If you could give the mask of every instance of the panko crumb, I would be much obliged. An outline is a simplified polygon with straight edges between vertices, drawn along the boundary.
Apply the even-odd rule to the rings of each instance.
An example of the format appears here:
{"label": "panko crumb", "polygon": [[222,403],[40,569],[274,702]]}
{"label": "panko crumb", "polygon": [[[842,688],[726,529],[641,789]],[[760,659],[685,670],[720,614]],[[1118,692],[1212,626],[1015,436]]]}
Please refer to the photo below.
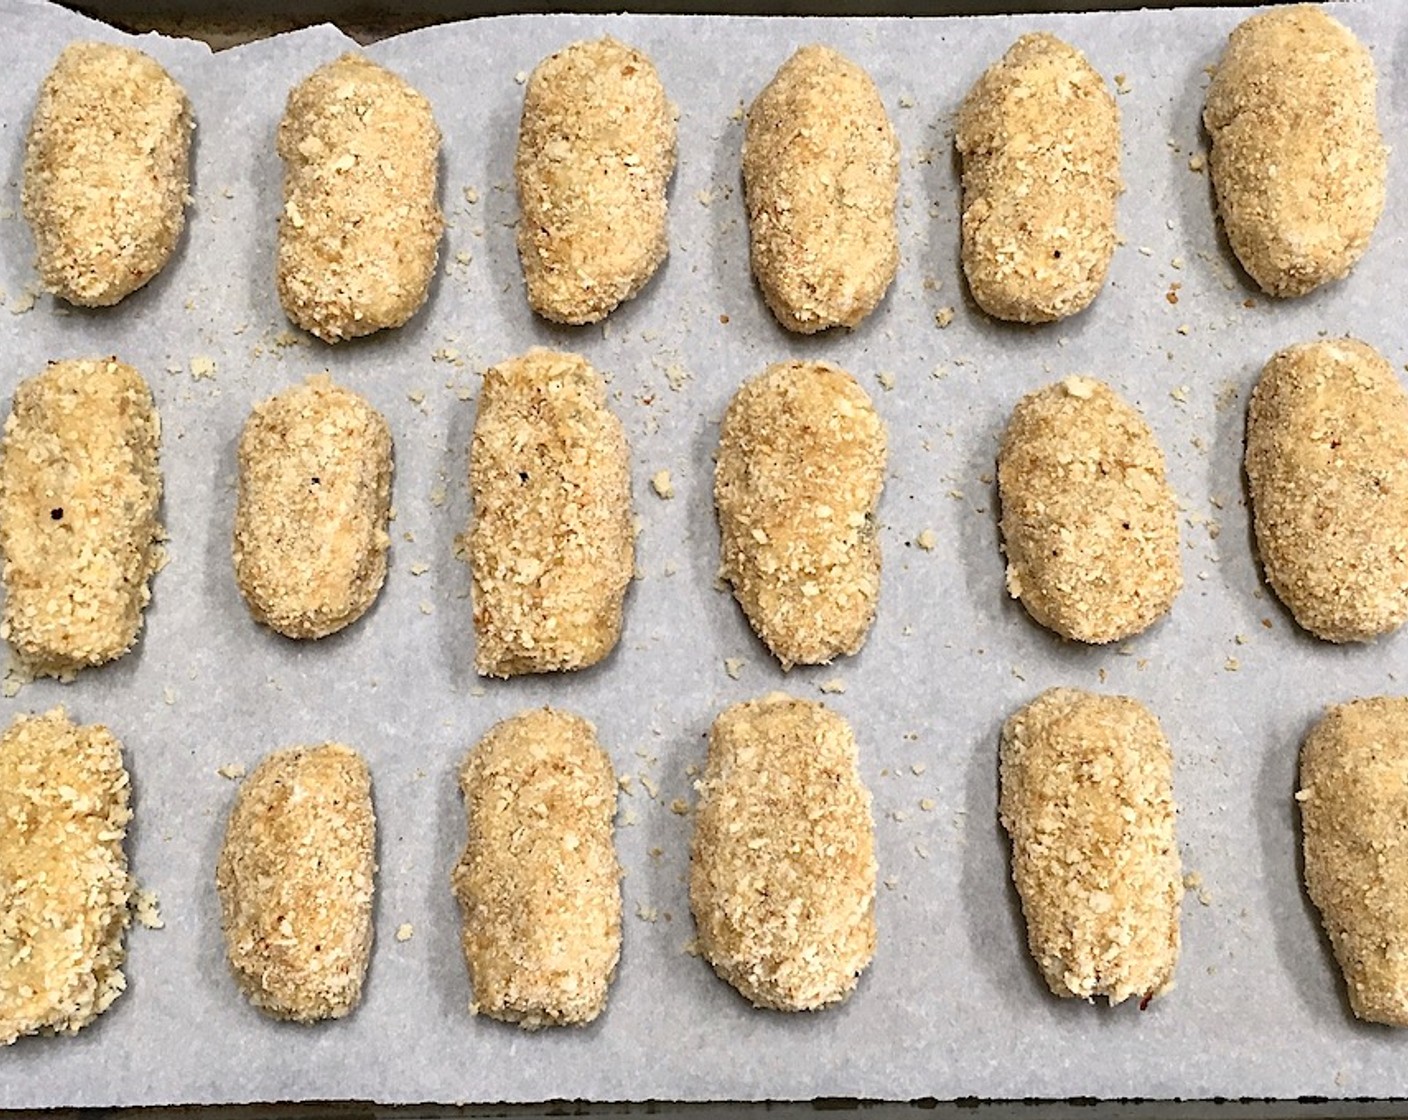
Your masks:
{"label": "panko crumb", "polygon": [[668,469],[663,469],[656,472],[651,479],[651,487],[660,499],[665,500],[673,499],[675,495],[671,473]]}
{"label": "panko crumb", "polygon": [[724,669],[729,678],[735,680],[739,679],[742,670],[747,663],[743,658],[732,657],[723,659]]}
{"label": "panko crumb", "polygon": [[124,766],[122,745],[101,725],[75,726],[60,708],[41,716],[19,715],[0,738],[0,881],[5,916],[0,925],[0,1047],[31,1033],[75,1033],[102,1013],[124,991],[124,934],[129,925],[133,889],[124,844],[131,817],[129,776]]}
{"label": "panko crumb", "polygon": [[843,694],[846,690],[846,684],[844,680],[840,678],[832,678],[818,683],[819,691],[825,694]]}
{"label": "panko crumb", "polygon": [[235,762],[237,763],[229,763],[218,767],[216,771],[217,775],[228,780],[238,780],[244,777],[246,773],[246,768],[244,764]]}
{"label": "panko crumb", "polygon": [[157,894],[153,891],[145,889],[139,889],[134,892],[131,903],[133,914],[140,925],[147,929],[154,930],[164,929],[165,924],[161,914],[159,900]]}
{"label": "panko crumb", "polygon": [[946,306],[938,309],[935,313],[934,317],[936,325],[941,329],[945,329],[953,323],[956,314],[954,306]]}
{"label": "panko crumb", "polygon": [[398,943],[404,943],[410,940],[414,934],[414,928],[412,923],[406,922],[400,924],[397,928],[394,935],[395,939]]}
{"label": "panko crumb", "polygon": [[937,538],[933,529],[927,528],[919,533],[915,540],[916,545],[923,551],[933,551],[937,543]]}
{"label": "panko crumb", "polygon": [[191,358],[190,363],[190,371],[193,382],[205,379],[214,379],[217,367],[215,360],[208,356],[199,355]]}

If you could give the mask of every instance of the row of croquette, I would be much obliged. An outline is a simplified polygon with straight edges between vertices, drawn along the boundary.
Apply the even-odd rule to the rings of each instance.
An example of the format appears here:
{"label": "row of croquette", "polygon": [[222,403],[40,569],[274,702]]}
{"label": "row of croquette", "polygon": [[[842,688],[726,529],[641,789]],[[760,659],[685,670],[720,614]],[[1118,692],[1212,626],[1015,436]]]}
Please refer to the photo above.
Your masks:
{"label": "row of croquette", "polygon": [[[1385,204],[1387,151],[1377,124],[1376,76],[1370,55],[1349,30],[1316,7],[1304,5],[1253,15],[1234,31],[1207,94],[1204,113],[1219,211],[1232,247],[1252,278],[1273,296],[1297,296],[1346,275],[1365,250]],[[398,76],[353,53],[317,69],[290,92],[276,143],[286,171],[278,230],[277,289],[290,320],[329,343],[404,324],[424,303],[436,265],[444,221],[436,200],[440,133],[427,100]],[[1025,35],[977,81],[959,110],[954,141],[963,162],[962,263],[974,300],[993,317],[1036,324],[1082,311],[1102,289],[1115,245],[1121,145],[1119,111],[1106,82],[1077,49],[1048,34]],[[597,321],[642,290],[668,253],[667,188],[675,167],[677,115],[649,58],[606,37],[572,44],[540,62],[526,84],[515,166],[519,202],[518,243],[529,304],[544,318],[572,325]],[[753,273],[781,325],[805,333],[858,324],[877,306],[897,273],[899,146],[880,94],[867,72],[830,48],[809,45],[788,59],[748,111],[742,162]],[[22,194],[43,285],[72,304],[112,305],[154,277],[169,261],[184,224],[193,118],[185,92],[154,60],[131,48],[83,42],[66,48],[42,85],[29,133]]]}
{"label": "row of croquette", "polygon": [[[876,951],[876,855],[871,799],[858,771],[856,741],[848,721],[819,703],[775,693],[725,709],[713,724],[695,812],[689,890],[700,954],[753,1005],[783,1011],[817,1010],[847,998]],[[1055,996],[1147,1003],[1171,987],[1179,954],[1183,879],[1176,835],[1170,746],[1152,712],[1132,698],[1055,687],[1009,717],[1001,734],[999,817],[1012,842],[1012,874],[1024,909],[1031,952]],[[461,907],[471,1011],[528,1028],[591,1023],[603,1010],[620,955],[622,902],[614,830],[618,780],[591,724],[578,715],[543,707],[495,724],[466,757],[459,773],[469,831],[450,883]],[[43,716],[18,716],[0,740],[0,873],[7,884],[0,944],[0,1046],[29,1033],[75,1033],[120,996],[133,885],[124,844],[132,809],[121,745],[103,725],[77,726],[57,709]],[[370,769],[355,749],[329,743],[274,751],[243,781],[230,814],[215,873],[230,969],[249,1002],[272,1017],[308,1023],[348,1015],[359,1002],[372,951],[376,829]],[[1370,1021],[1408,1026],[1408,967],[1399,915],[1406,904],[1398,823],[1408,808],[1408,698],[1375,697],[1333,707],[1309,734],[1300,759],[1305,881],[1343,969],[1353,1012]]]}

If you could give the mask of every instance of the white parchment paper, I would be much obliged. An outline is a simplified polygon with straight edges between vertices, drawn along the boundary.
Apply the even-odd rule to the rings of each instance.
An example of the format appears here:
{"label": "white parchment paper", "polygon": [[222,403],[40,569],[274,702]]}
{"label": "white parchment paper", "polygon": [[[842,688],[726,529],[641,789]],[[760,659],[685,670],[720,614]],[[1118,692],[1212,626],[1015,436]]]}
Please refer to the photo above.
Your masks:
{"label": "white parchment paper", "polygon": [[[275,221],[282,196],[274,133],[290,85],[350,44],[325,27],[215,54],[191,42],[139,39],[188,89],[199,122],[190,228],[166,273],[115,309],[80,313],[33,294],[32,239],[18,212],[23,136],[39,82],[67,40],[124,36],[38,0],[3,0],[0,138],[0,394],[53,358],[116,353],[148,375],[160,405],[171,563],[157,578],[143,642],[130,657],[69,684],[39,683],[0,703],[0,716],[64,703],[78,720],[107,722],[126,745],[137,800],[129,853],[142,884],[158,893],[166,928],[130,934],[129,992],[78,1037],[27,1039],[0,1053],[0,1107],[338,1099],[457,1102],[598,1098],[1405,1096],[1405,1035],[1353,1022],[1325,941],[1299,884],[1293,790],[1298,741],[1327,702],[1405,688],[1408,636],[1337,649],[1303,635],[1265,589],[1253,559],[1240,470],[1245,400],[1262,363],[1278,347],[1327,333],[1360,335],[1401,365],[1408,357],[1403,301],[1408,79],[1408,13],[1387,1],[1335,9],[1373,49],[1393,159],[1388,208],[1371,249],[1349,280],[1290,304],[1255,292],[1218,238],[1206,174],[1194,172],[1206,71],[1244,11],[1213,10],[983,19],[847,20],[516,16],[404,34],[369,50],[429,95],[444,133],[443,202],[450,225],[429,306],[404,329],[333,349],[288,329],[271,282]],[[691,781],[710,721],[725,704],[783,687],[811,697],[844,684],[826,699],[855,723],[876,808],[881,878],[878,955],[848,1004],[795,1018],[753,1010],[685,948],[693,935],[685,890]],[[1133,693],[1157,712],[1176,750],[1180,845],[1203,886],[1188,893],[1178,988],[1144,1012],[1054,1000],[1031,965],[995,812],[997,731],[1008,712],[1056,683]],[[468,576],[453,547],[467,520],[466,455],[480,370],[535,343],[577,349],[612,377],[613,400],[629,431],[641,537],[622,644],[608,662],[583,674],[480,683],[473,675]],[[591,1028],[531,1034],[471,1016],[448,874],[464,835],[455,771],[464,752],[497,718],[546,702],[586,714],[631,784],[617,822],[627,912],[623,958],[607,1012]],[[782,674],[716,581],[711,469],[719,415],[742,379],[789,355],[837,360],[863,380],[890,427],[891,470],[881,508],[886,567],[879,616],[864,652],[833,666]],[[1187,586],[1168,620],[1120,649],[1076,648],[1042,631],[1003,592],[992,476],[996,439],[1020,394],[1072,372],[1104,377],[1141,406],[1162,441],[1182,503]],[[1070,38],[1121,91],[1125,152],[1120,248],[1105,292],[1075,321],[1030,330],[991,323],[967,299],[957,261],[959,199],[950,122],[964,91],[1019,33],[1040,28]],[[534,318],[524,302],[513,238],[512,156],[524,74],[559,45],[608,32],[648,51],[682,112],[668,264],[644,293],[601,327],[561,330]],[[373,769],[380,828],[375,950],[363,1004],[349,1020],[310,1028],[268,1022],[238,995],[224,962],[212,870],[236,784],[216,772],[284,745],[331,739],[359,746]],[[903,142],[902,270],[887,300],[860,330],[804,340],[777,328],[749,278],[739,176],[741,109],[798,44],[833,43],[873,73]],[[252,403],[323,368],[367,396],[388,415],[396,441],[394,550],[387,585],[374,611],[342,635],[312,645],[286,642],[248,619],[228,559],[237,433]],[[675,498],[657,498],[648,480],[669,469]]]}

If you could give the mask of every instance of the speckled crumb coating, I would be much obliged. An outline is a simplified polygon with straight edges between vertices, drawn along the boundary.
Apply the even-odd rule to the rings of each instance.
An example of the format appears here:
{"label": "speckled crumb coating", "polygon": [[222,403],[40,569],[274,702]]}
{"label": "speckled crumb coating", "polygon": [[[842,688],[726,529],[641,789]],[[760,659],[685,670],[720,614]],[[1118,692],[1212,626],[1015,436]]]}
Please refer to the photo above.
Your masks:
{"label": "speckled crumb coating", "polygon": [[1116,244],[1116,199],[1122,188],[1120,177],[1121,141],[1119,111],[1105,82],[1080,51],[1048,33],[1024,34],[971,88],[958,114],[955,141],[962,160],[963,207],[961,259],[973,299],[994,318],[1029,323],[1053,322],[1084,310],[1102,289]]}
{"label": "speckled crumb coating", "polygon": [[827,46],[803,46],[783,64],[749,109],[741,162],[749,220],[752,269],[769,308],[786,329],[807,334],[838,326],[855,327],[876,308],[894,278],[899,262],[896,210],[899,176],[899,145],[879,92],[866,71]]}
{"label": "speckled crumb coating", "polygon": [[322,373],[257,405],[245,424],[239,446],[239,487],[233,539],[233,560],[238,585],[254,618],[290,638],[318,638],[336,632],[358,619],[373,604],[386,575],[392,468],[392,441],[387,422],[363,397],[334,383]]}
{"label": "speckled crumb coating", "polygon": [[1011,837],[1013,875],[1026,918],[1030,950],[1053,994],[1088,999],[1103,995],[1112,1005],[1132,996],[1147,1000],[1171,988],[1180,945],[1181,864],[1175,834],[1171,749],[1155,717],[1137,700],[1057,687],[1045,692],[1005,721],[1000,744],[1000,820]]}
{"label": "speckled crumb coating", "polygon": [[0,1045],[8,1045],[24,1034],[77,1032],[106,1010],[124,990],[125,934],[133,885],[123,844],[131,817],[129,776],[123,764],[122,745],[101,725],[75,726],[59,708],[42,716],[18,714],[0,739],[0,955]]}
{"label": "speckled crumb coating", "polygon": [[723,572],[754,629],[785,667],[829,662],[838,655],[855,653],[863,644],[877,609],[881,561],[875,515],[884,479],[887,449],[886,429],[867,394],[849,373],[820,361],[776,363],[738,389],[722,421],[715,477],[715,498],[721,534]]}
{"label": "speckled crumb coating", "polygon": [[18,385],[0,444],[0,550],[4,557],[2,575],[6,593],[0,632],[34,674],[59,675],[111,661],[128,651],[136,640],[150,596],[149,579],[161,562],[157,513],[162,487],[158,464],[160,425],[149,387],[136,369],[112,359],[59,361]]}
{"label": "speckled crumb coating", "polygon": [[358,752],[340,743],[290,748],[269,754],[242,784],[228,822],[216,874],[229,962],[236,980],[253,1005],[273,1017],[307,1023],[347,1015],[359,1001],[371,951],[375,852],[375,825],[370,772]]}
{"label": "speckled crumb coating", "polygon": [[1092,643],[1115,642],[1143,631],[1168,611],[1182,586],[1176,499],[1166,480],[1164,458],[1152,431],[1138,411],[1099,380],[1074,376],[1026,395],[1014,409],[998,454],[998,477],[1008,589],[1038,622],[1065,637]]}
{"label": "speckled crumb coating", "polygon": [[699,796],[691,853],[690,896],[701,952],[718,974],[756,1006],[785,1011],[814,1010],[845,999],[874,955],[877,937],[874,910],[877,871],[871,798],[858,772],[856,741],[847,720],[818,703],[775,693],[725,709],[711,727],[705,775],[696,784]]}
{"label": "speckled crumb coating", "polygon": [[582,356],[537,348],[489,369],[484,376],[470,454],[470,483],[473,511],[468,550],[472,574],[477,672],[488,677],[577,669],[597,663],[613,649],[620,636],[624,597],[635,563],[628,452],[623,426],[607,405],[604,379]]}
{"label": "speckled crumb coating", "polygon": [[350,53],[318,69],[291,91],[277,137],[278,153],[284,163],[284,206],[278,226],[277,283],[281,303],[291,322],[329,343],[403,325],[425,303],[436,266],[444,221],[437,201],[438,156],[441,138],[428,101],[400,77],[359,54]]}
{"label": "speckled crumb coating", "polygon": [[463,913],[463,946],[473,991],[470,1010],[529,1029],[558,1025],[583,1025],[595,1019],[604,1007],[621,948],[621,871],[615,852],[613,830],[617,785],[610,759],[598,743],[594,726],[577,715],[546,708],[525,712],[496,724],[466,757],[459,776],[469,821],[466,845],[451,881]]}
{"label": "speckled crumb coating", "polygon": [[1357,340],[1342,338],[1289,347],[1271,358],[1253,392],[1249,408],[1245,462],[1257,546],[1268,582],[1302,627],[1331,642],[1364,641],[1398,628],[1408,617],[1408,396],[1391,366],[1373,348]]}
{"label": "speckled crumb coating", "polygon": [[668,255],[667,186],[675,168],[678,111],[668,98],[652,61],[641,52],[609,37],[572,44],[540,61],[527,81],[514,168],[521,211],[517,235],[530,307],[547,319],[572,325],[596,322],[639,293]]}
{"label": "speckled crumb coating", "polygon": [[1351,1008],[1360,1020],[1408,1027],[1408,855],[1403,824],[1408,817],[1408,698],[1380,696],[1333,706],[1309,733],[1301,751],[1299,804],[1304,846],[1304,872],[1308,894],[1318,910],[1345,979]]}
{"label": "speckled crumb coating", "polygon": [[1210,170],[1220,215],[1231,246],[1249,275],[1270,295],[1296,297],[1347,274],[1367,248],[1386,201],[1387,151],[1377,122],[1375,69],[1370,55],[1349,30],[1316,6],[1300,5],[1259,13],[1235,28],[1207,92],[1204,120],[1211,139]]}
{"label": "speckled crumb coating", "polygon": [[161,65],[138,50],[109,44],[85,42],[66,46],[42,85],[28,136],[23,174],[22,205],[36,242],[36,266],[44,287],[72,304],[93,307],[113,305],[157,275],[171,258],[183,228],[189,188],[189,156],[194,123],[186,94]]}

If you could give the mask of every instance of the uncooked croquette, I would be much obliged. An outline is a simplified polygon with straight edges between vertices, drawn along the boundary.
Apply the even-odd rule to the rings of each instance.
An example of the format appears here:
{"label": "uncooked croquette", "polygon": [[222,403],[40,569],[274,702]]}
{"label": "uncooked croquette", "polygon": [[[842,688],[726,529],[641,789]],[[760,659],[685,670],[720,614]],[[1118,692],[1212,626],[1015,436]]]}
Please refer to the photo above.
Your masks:
{"label": "uncooked croquette", "polygon": [[1268,582],[1302,627],[1329,642],[1364,641],[1398,628],[1408,617],[1408,396],[1393,369],[1371,346],[1353,339],[1340,338],[1293,346],[1279,352],[1266,365],[1249,405],[1245,462],[1257,546]]}
{"label": "uncooked croquette", "polygon": [[278,227],[277,284],[281,303],[291,322],[329,343],[403,325],[425,303],[436,266],[444,221],[436,199],[440,138],[429,102],[400,77],[359,54],[350,53],[318,69],[291,91],[276,142],[285,167],[284,204]]}
{"label": "uncooked croquette", "polygon": [[1007,588],[1038,622],[1065,637],[1092,643],[1114,642],[1143,631],[1168,611],[1182,586],[1177,501],[1166,479],[1164,457],[1152,432],[1140,413],[1099,380],[1074,376],[1026,395],[1014,409],[999,450],[998,471],[1003,547],[1007,557]]}
{"label": "uncooked croquette", "polygon": [[386,575],[392,468],[392,440],[386,421],[362,396],[336,385],[323,373],[256,406],[245,425],[239,445],[239,487],[233,538],[233,557],[237,583],[254,618],[291,638],[318,638],[336,632],[359,618],[373,604]]}
{"label": "uncooked croquette", "polygon": [[130,782],[120,743],[101,725],[75,726],[60,708],[43,715],[18,715],[0,738],[0,955],[0,1045],[8,1045],[24,1034],[77,1032],[106,1010],[124,989],[125,936],[133,887],[124,846],[130,810]]}
{"label": "uncooked croquette", "polygon": [[1332,706],[1307,736],[1301,753],[1299,803],[1304,846],[1304,872],[1308,894],[1318,910],[1345,980],[1352,1011],[1361,1020],[1408,1027],[1408,856],[1402,823],[1408,815],[1408,698],[1379,696]]}
{"label": "uncooked croquette", "polygon": [[83,42],[66,46],[43,83],[28,135],[21,202],[36,243],[36,265],[45,288],[71,303],[91,307],[112,305],[151,280],[169,262],[182,232],[189,189],[189,156],[194,125],[187,95],[160,64],[139,50],[105,43]]}
{"label": "uncooked croquette", "polygon": [[1116,244],[1116,201],[1121,189],[1119,111],[1105,82],[1080,51],[1048,33],[1024,34],[973,86],[959,110],[954,138],[962,161],[963,206],[961,259],[973,298],[990,316],[1033,324],[1061,319],[1087,308],[1102,288]]}
{"label": "uncooked croquette", "polygon": [[690,896],[701,952],[718,974],[757,1006],[786,1011],[815,1010],[846,998],[873,957],[877,938],[874,909],[877,872],[871,798],[859,774],[856,742],[848,721],[819,703],[774,693],[724,710],[711,727],[691,849]]}
{"label": "uncooked croquette", "polygon": [[371,951],[375,853],[375,825],[370,772],[358,752],[335,742],[319,746],[287,748],[268,755],[241,785],[228,824],[215,875],[229,960],[236,981],[254,1006],[276,1018],[307,1022],[346,1016],[359,1001]]}
{"label": "uncooked croquette", "polygon": [[488,677],[576,669],[601,661],[619,641],[624,597],[635,565],[628,448],[622,424],[607,405],[604,378],[581,356],[536,348],[487,370],[483,379],[470,454],[470,483],[473,511],[468,550],[472,576],[477,672]]}
{"label": "uncooked croquette", "polygon": [[1346,27],[1317,7],[1299,4],[1253,15],[1234,29],[1207,92],[1204,119],[1211,140],[1210,169],[1220,215],[1230,244],[1246,271],[1268,295],[1296,297],[1347,274],[1367,248],[1385,204],[1388,154],[1377,122],[1376,95],[1377,80],[1371,55]]}
{"label": "uncooked croquette", "polygon": [[782,65],[748,110],[742,164],[749,223],[752,269],[768,306],[786,329],[808,334],[836,326],[855,327],[876,308],[894,278],[899,261],[896,209],[899,179],[899,145],[881,97],[868,73],[828,46],[803,46]]}
{"label": "uncooked croquette", "polygon": [[1051,991],[1061,997],[1106,998],[1112,1005],[1132,996],[1147,1000],[1171,988],[1180,945],[1179,909],[1184,890],[1175,831],[1171,749],[1155,717],[1137,700],[1067,688],[1049,689],[1009,718],[1001,731],[999,816],[1012,841],[1012,872],[1025,915],[1031,952]]}
{"label": "uncooked croquette", "polygon": [[874,617],[879,594],[881,561],[875,516],[885,474],[887,443],[885,427],[867,394],[850,374],[826,362],[777,362],[739,388],[723,418],[715,477],[715,498],[721,531],[722,571],[754,629],[784,665],[825,663],[861,648]]}
{"label": "uncooked croquette", "polygon": [[668,255],[667,186],[675,167],[678,111],[668,98],[653,63],[643,53],[609,37],[572,44],[542,60],[528,79],[520,126],[515,171],[521,213],[517,235],[530,307],[549,320],[580,325],[602,319],[621,303],[637,295]]}
{"label": "uncooked croquette", "polygon": [[595,1019],[604,1008],[621,947],[621,874],[613,839],[617,784],[612,765],[589,722],[572,714],[545,708],[527,711],[495,725],[465,759],[459,776],[468,818],[468,839],[451,881],[463,915],[463,946],[473,991],[471,1010],[530,1029],[553,1025],[582,1025]]}
{"label": "uncooked croquette", "polygon": [[6,594],[0,631],[30,671],[42,675],[60,675],[113,660],[128,651],[135,642],[150,595],[149,580],[160,562],[158,510],[162,486],[158,463],[160,425],[149,387],[137,371],[113,358],[56,362],[18,385],[0,444],[0,548]]}

